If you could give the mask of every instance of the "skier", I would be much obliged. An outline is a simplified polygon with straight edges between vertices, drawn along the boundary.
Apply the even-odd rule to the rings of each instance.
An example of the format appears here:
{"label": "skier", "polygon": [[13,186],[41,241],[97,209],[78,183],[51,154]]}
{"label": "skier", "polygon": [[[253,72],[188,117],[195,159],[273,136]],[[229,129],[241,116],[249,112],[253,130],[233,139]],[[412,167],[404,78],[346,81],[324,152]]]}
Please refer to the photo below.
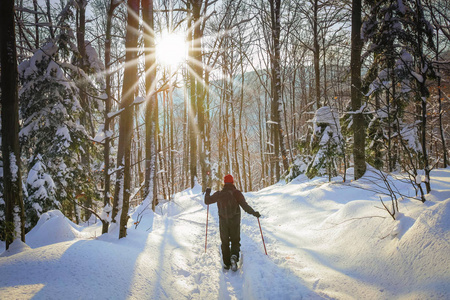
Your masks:
{"label": "skier", "polygon": [[[224,178],[224,186],[222,190],[215,193],[211,196],[211,188],[206,188],[205,199],[205,204],[212,204],[217,202],[218,207],[220,236],[222,244],[221,246],[224,266],[227,270],[231,268],[233,271],[237,271],[237,262],[239,261],[240,243],[240,225],[241,211],[239,205],[248,213],[253,215],[258,218],[261,216],[259,212],[253,210],[247,203],[241,191],[237,190],[233,183],[233,179],[232,175],[226,175]],[[231,250],[230,247],[230,241],[231,243]]]}

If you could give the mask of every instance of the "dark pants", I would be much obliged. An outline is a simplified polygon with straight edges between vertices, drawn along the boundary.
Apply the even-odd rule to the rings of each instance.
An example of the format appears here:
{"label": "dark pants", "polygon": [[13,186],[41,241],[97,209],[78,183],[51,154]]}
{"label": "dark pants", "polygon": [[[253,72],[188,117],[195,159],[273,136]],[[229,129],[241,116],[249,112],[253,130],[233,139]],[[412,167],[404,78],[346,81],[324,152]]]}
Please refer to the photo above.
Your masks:
{"label": "dark pants", "polygon": [[[231,265],[230,259],[231,255],[236,255],[239,261],[240,241],[240,216],[235,217],[230,219],[220,218],[219,223],[220,232],[220,236],[222,244],[221,247],[222,251],[223,261],[225,265]],[[230,247],[230,242],[231,244],[231,250]]]}

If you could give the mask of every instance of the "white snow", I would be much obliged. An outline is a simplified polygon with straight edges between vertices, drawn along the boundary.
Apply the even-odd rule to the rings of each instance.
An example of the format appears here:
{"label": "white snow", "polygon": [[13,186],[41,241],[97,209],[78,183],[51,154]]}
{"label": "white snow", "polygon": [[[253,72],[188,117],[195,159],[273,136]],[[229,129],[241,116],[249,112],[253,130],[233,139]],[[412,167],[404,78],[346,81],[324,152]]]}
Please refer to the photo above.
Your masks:
{"label": "white snow", "polygon": [[17,176],[19,169],[17,165],[16,157],[14,153],[12,152],[10,152],[10,158],[9,156],[10,162],[9,160],[10,165],[11,179],[13,182],[17,181]]}
{"label": "white snow", "polygon": [[415,78],[418,82],[423,83],[424,79],[423,76],[411,70],[410,73],[411,71],[411,73]]}
{"label": "white snow", "polygon": [[85,47],[86,55],[88,59],[90,67],[94,69],[97,74],[101,73],[105,68],[103,63],[99,58],[97,52],[93,46],[89,42],[85,41]]}
{"label": "white snow", "polygon": [[144,102],[145,102],[146,98],[145,100],[145,97],[139,96],[137,96],[134,101],[133,104],[140,104]]}
{"label": "white snow", "polygon": [[124,111],[124,108],[121,109],[120,109],[117,111],[108,113],[108,118],[113,118],[118,115],[123,111]]}
{"label": "white snow", "polygon": [[94,142],[103,143],[107,137],[111,137],[113,135],[113,131],[109,130],[105,131],[104,129],[104,125],[99,125],[98,131],[97,133],[93,139]]}
{"label": "white snow", "polygon": [[6,257],[22,252],[31,250],[31,248],[25,243],[24,243],[19,239],[15,239],[13,243],[9,246],[9,249],[0,254],[0,257]]}
{"label": "white snow", "polygon": [[62,126],[57,129],[56,134],[57,136],[61,136],[65,141],[70,142],[72,141],[70,135],[69,129],[66,126]]}
{"label": "white snow", "polygon": [[[433,191],[427,195],[426,203],[406,198],[399,201],[399,212],[394,221],[383,208],[379,200],[383,184],[370,167],[367,173],[361,180],[345,183],[337,177],[330,183],[326,177],[309,180],[303,174],[288,184],[278,183],[260,191],[245,194],[248,203],[262,214],[260,220],[268,252],[265,256],[257,219],[243,212],[241,227],[242,266],[237,272],[222,271],[217,206],[210,204],[207,249],[205,254],[205,227],[207,210],[199,186],[174,195],[174,201],[161,203],[152,213],[148,200],[131,211],[127,237],[119,240],[117,225],[110,233],[100,236],[101,223],[84,227],[73,224],[58,211],[47,212],[26,236],[27,246],[18,242],[0,257],[0,299],[62,299],[317,299],[450,299],[450,168],[435,170],[431,173]],[[392,179],[399,191],[409,197],[415,196],[413,188],[407,183]]]}

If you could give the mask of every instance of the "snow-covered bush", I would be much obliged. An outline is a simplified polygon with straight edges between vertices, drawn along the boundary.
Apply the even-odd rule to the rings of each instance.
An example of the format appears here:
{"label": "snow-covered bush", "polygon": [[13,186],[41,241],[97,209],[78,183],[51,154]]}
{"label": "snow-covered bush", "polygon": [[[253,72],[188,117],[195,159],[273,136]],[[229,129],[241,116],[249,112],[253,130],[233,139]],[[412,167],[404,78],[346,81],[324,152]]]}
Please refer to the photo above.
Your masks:
{"label": "snow-covered bush", "polygon": [[306,171],[306,175],[310,178],[320,175],[328,174],[329,178],[337,175],[336,159],[342,154],[342,149],[341,144],[342,138],[338,114],[329,107],[325,106],[318,109],[312,121],[313,123],[313,136],[311,140],[311,147],[313,155],[313,158]]}
{"label": "snow-covered bush", "polygon": [[384,163],[383,154],[385,146],[387,143],[387,135],[385,131],[386,125],[388,121],[387,119],[387,115],[381,108],[372,114],[370,121],[367,128],[366,153],[367,154],[366,159],[368,163],[374,167],[379,170],[383,167]]}
{"label": "snow-covered bush", "polygon": [[27,231],[34,227],[42,214],[50,210],[59,208],[60,206],[59,202],[55,198],[55,185],[50,175],[46,172],[46,168],[41,159],[42,156],[38,155],[33,166],[28,173],[27,181],[26,182],[28,195],[24,201],[26,213],[26,222],[25,226]]}
{"label": "snow-covered bush", "polygon": [[300,175],[305,173],[310,162],[311,162],[311,158],[308,156],[304,155],[300,155],[295,158],[294,162],[290,165],[288,173],[285,177],[286,184],[287,183],[288,183]]}

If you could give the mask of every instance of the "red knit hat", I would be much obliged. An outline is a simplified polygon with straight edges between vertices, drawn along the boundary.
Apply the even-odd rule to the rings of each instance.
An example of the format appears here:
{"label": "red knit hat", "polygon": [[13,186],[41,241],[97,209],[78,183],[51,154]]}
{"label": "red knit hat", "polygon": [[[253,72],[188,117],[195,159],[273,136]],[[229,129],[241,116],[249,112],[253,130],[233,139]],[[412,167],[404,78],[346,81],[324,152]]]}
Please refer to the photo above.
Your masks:
{"label": "red knit hat", "polygon": [[233,183],[233,179],[232,175],[229,174],[225,176],[224,179],[224,183]]}

